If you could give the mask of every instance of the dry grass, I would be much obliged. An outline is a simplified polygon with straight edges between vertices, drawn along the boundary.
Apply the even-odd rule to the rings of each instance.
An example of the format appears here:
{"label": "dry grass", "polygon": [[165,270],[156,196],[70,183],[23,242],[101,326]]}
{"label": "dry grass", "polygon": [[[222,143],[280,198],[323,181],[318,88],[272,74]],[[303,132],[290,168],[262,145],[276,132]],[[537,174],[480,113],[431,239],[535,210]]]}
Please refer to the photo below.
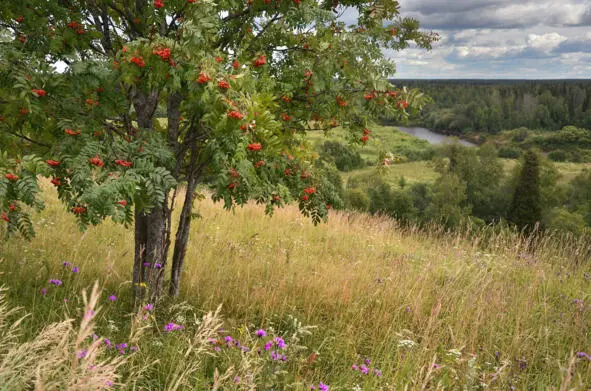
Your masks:
{"label": "dry grass", "polygon": [[[414,228],[401,228],[387,218],[332,212],[329,223],[315,227],[292,207],[277,211],[273,218],[265,217],[260,207],[251,204],[230,214],[207,200],[197,205],[202,218],[194,221],[180,299],[203,311],[215,310],[221,303],[227,326],[234,330],[271,327],[278,331],[290,330],[293,316],[303,323],[319,327],[302,341],[312,358],[289,362],[285,370],[291,373],[293,389],[302,389],[318,378],[350,390],[357,383],[364,390],[409,388],[414,389],[458,388],[531,389],[585,389],[591,385],[591,367],[587,359],[574,357],[572,352],[591,352],[589,302],[591,293],[588,243],[569,238],[545,237],[536,243],[501,232],[446,234],[433,229],[427,234]],[[118,309],[109,310],[110,319],[124,313],[131,271],[132,232],[109,222],[81,234],[75,227],[73,217],[63,213],[48,189],[49,207],[36,218],[37,237],[30,244],[14,238],[0,246],[1,267],[13,302],[22,305],[33,314],[22,326],[28,339],[46,322],[54,320],[58,312],[75,312],[75,305],[60,302],[62,296],[40,297],[39,290],[49,278],[62,277],[71,292],[76,292],[96,278],[121,299]],[[141,375],[153,385],[171,384],[168,370],[183,360],[181,352],[146,348],[141,359],[145,362],[160,360],[153,370]],[[214,378],[218,364],[177,369],[188,372],[175,379],[210,379],[207,388],[219,383]],[[361,375],[349,367],[367,356],[384,372],[382,378]],[[64,272],[60,264],[65,259],[80,267],[81,273],[75,276]],[[221,368],[220,382],[247,363]],[[169,349],[191,350],[188,340]]]}

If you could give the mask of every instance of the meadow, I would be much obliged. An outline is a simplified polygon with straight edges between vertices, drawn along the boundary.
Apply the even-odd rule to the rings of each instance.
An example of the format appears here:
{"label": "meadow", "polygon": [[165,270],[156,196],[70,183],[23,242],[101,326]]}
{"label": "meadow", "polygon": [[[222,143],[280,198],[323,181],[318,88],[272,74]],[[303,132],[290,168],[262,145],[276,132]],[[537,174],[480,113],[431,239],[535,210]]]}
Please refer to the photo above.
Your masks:
{"label": "meadow", "polygon": [[[291,205],[266,218],[261,207],[251,204],[229,213],[207,199],[196,204],[201,218],[194,220],[180,298],[132,307],[130,282],[133,251],[133,231],[107,221],[82,233],[57,200],[53,189],[44,183],[45,210],[33,216],[38,236],[31,243],[14,236],[0,242],[0,279],[5,288],[0,313],[0,390],[34,389],[237,390],[339,390],[460,389],[579,390],[591,388],[591,340],[589,336],[591,283],[590,244],[567,235],[549,235],[535,241],[492,229],[481,233],[446,233],[435,227],[425,230],[398,226],[391,219],[347,212],[331,212],[328,223],[315,227]],[[82,289],[90,292],[95,280],[101,288],[83,300]]]}
{"label": "meadow", "polygon": [[[393,126],[376,125],[371,128],[371,140],[367,145],[355,146],[351,147],[360,154],[363,159],[367,162],[369,166],[341,173],[345,185],[350,177],[375,175],[376,164],[381,151],[391,152],[395,155],[405,155],[416,156],[416,160],[404,159],[389,166],[381,172],[383,180],[391,186],[397,187],[402,176],[406,183],[411,185],[415,183],[433,183],[440,175],[435,171],[434,166],[430,159],[435,153],[437,146],[430,145],[427,141],[418,139],[398,130]],[[567,184],[575,177],[586,169],[591,169],[591,163],[551,162],[559,173],[558,184]],[[327,140],[340,142],[348,145],[346,134],[341,128],[335,128],[326,135],[321,132],[310,132],[306,137],[316,150],[320,151],[321,144]],[[501,159],[506,176],[511,175],[518,162],[518,159]]]}

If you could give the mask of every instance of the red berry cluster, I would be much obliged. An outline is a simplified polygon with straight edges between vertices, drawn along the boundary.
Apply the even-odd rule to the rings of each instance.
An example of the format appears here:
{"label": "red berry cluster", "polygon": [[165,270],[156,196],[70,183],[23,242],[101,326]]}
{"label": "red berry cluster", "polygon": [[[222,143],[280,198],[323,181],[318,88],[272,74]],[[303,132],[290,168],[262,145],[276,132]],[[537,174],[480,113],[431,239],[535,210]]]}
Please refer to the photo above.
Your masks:
{"label": "red berry cluster", "polygon": [[262,145],[259,143],[252,143],[248,145],[248,150],[253,151],[260,151],[262,149]]}
{"label": "red berry cluster", "polygon": [[153,50],[153,54],[159,56],[162,60],[167,62],[170,61],[170,56],[171,52],[170,48],[164,48],[162,49],[157,49]]}
{"label": "red berry cluster", "polygon": [[131,57],[130,62],[131,62],[135,64],[140,68],[145,66],[146,65],[144,61],[142,56]]}
{"label": "red berry cluster", "polygon": [[256,68],[260,67],[266,64],[266,57],[263,55],[259,55],[256,60],[253,62],[253,66]]}

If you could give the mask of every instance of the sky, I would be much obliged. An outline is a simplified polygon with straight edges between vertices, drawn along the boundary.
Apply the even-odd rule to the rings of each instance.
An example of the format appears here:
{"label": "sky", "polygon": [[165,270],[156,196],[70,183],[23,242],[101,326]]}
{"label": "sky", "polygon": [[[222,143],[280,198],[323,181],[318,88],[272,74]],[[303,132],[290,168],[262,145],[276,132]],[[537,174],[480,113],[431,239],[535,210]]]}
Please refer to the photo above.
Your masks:
{"label": "sky", "polygon": [[432,30],[440,34],[441,39],[430,52],[422,49],[407,49],[402,52],[385,50],[385,55],[395,60],[397,67],[395,78],[476,78],[499,79],[536,79],[591,78],[591,0],[400,0],[401,16],[417,18],[425,30]]}

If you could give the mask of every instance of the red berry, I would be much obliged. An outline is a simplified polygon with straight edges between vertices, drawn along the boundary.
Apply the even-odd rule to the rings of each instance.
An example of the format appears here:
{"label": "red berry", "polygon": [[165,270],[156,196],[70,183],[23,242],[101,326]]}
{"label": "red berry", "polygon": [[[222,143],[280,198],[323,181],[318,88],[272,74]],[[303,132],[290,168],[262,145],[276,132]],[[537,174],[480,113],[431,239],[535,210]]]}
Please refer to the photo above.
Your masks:
{"label": "red berry", "polygon": [[132,162],[124,160],[118,159],[116,161],[115,159],[115,164],[119,165],[123,167],[130,167],[132,166]]}
{"label": "red berry", "polygon": [[256,68],[260,67],[266,64],[266,58],[264,55],[260,55],[253,63],[253,66]]}
{"label": "red berry", "polygon": [[210,78],[209,75],[202,73],[200,73],[198,78],[196,81],[201,84],[204,84],[210,81],[211,80],[211,76]]}
{"label": "red berry", "polygon": [[259,143],[252,143],[248,145],[248,150],[253,151],[260,151],[262,149],[262,145]]}
{"label": "red berry", "polygon": [[104,164],[98,155],[94,155],[96,156],[92,158],[89,158],[89,162],[93,165],[101,167],[105,165]]}

